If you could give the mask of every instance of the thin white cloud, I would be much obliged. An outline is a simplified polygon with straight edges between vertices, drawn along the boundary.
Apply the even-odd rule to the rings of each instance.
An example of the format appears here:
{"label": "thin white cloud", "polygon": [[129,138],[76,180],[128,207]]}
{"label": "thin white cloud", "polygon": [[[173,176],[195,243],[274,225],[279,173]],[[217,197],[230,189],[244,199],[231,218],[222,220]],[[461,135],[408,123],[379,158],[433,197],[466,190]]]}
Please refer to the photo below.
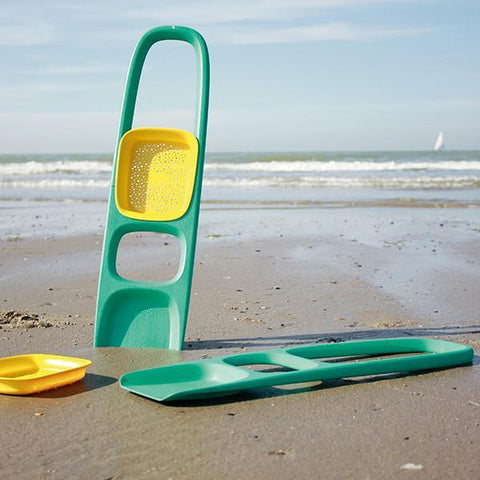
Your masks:
{"label": "thin white cloud", "polygon": [[[111,44],[135,40],[147,28],[156,24],[180,24],[191,25],[202,30],[210,41],[243,44],[270,43],[284,43],[329,40],[356,40],[373,39],[388,36],[425,33],[426,29],[410,29],[406,28],[390,29],[383,26],[356,26],[334,21],[328,24],[324,17],[333,13],[337,16],[352,10],[358,10],[371,5],[411,2],[413,0],[242,0],[210,0],[206,2],[187,0],[180,2],[176,0],[146,0],[138,3],[125,0],[99,2],[85,1],[81,4],[53,1],[46,1],[40,5],[33,1],[16,3],[0,14],[0,19],[4,26],[0,26],[0,45],[17,46],[39,45],[51,43],[79,41],[78,34],[70,39],[67,32],[81,28],[87,34],[81,41],[107,41]],[[288,27],[292,22],[318,23],[315,25]],[[53,29],[52,18],[55,23]]]}
{"label": "thin white cloud", "polygon": [[236,22],[245,22],[291,20],[303,18],[308,18],[312,15],[322,13],[322,11],[350,7],[358,8],[370,4],[394,3],[400,0],[244,0],[240,2],[236,0],[212,0],[208,2],[192,1],[179,2],[175,1],[162,2],[162,7],[158,7],[156,2],[150,5],[134,6],[130,3],[125,4],[125,8],[119,11],[117,15],[133,19],[147,19],[158,18],[173,23],[183,23],[187,21],[197,25],[213,25]]}
{"label": "thin white cloud", "polygon": [[324,24],[295,27],[276,28],[274,27],[264,27],[260,28],[251,26],[223,29],[219,33],[220,37],[228,43],[237,44],[281,44],[307,42],[330,41],[371,41],[383,39],[389,37],[426,34],[432,31],[431,29],[419,28],[394,28],[370,26],[363,26],[340,22],[333,22]]}
{"label": "thin white cloud", "polygon": [[[27,93],[32,94],[45,92],[46,93],[55,93],[81,91],[98,90],[103,90],[110,87],[104,83],[100,84],[92,83],[78,83],[52,82],[40,82],[38,83],[28,83],[17,85],[11,87],[11,93],[15,92],[15,93],[19,94],[23,92],[23,94]],[[5,90],[4,86],[1,90]]]}
{"label": "thin white cloud", "polygon": [[45,24],[37,24],[32,25],[28,24],[21,24],[5,26],[0,26],[0,46],[29,46],[46,44],[51,42],[54,38],[54,30],[52,26]]}
{"label": "thin white cloud", "polygon": [[[0,109],[4,111],[20,109],[30,108],[40,102],[50,101],[58,95],[67,94],[75,95],[75,93],[94,91],[100,92],[115,89],[121,92],[121,84],[100,82],[96,83],[76,81],[77,82],[63,82],[59,81],[53,82],[45,81],[47,82],[31,82],[13,83],[2,85],[0,89]],[[58,106],[58,101],[52,102]]]}
{"label": "thin white cloud", "polygon": [[82,75],[106,73],[116,72],[125,70],[125,68],[121,68],[117,66],[97,64],[90,65],[57,65],[47,66],[41,69],[36,70],[27,72],[26,73],[45,75]]}

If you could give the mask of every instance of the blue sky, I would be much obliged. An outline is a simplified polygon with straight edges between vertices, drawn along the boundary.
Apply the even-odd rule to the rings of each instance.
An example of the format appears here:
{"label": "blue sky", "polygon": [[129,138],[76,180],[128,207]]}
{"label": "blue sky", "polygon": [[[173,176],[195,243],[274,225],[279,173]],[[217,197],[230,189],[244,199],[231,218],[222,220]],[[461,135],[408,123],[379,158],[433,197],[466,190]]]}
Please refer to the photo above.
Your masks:
{"label": "blue sky", "polygon": [[[112,152],[114,145],[126,71],[136,40],[150,27],[169,24],[188,25],[202,32],[209,45],[212,67],[211,112],[208,137],[209,151],[392,150],[431,149],[439,130],[444,130],[448,149],[480,149],[480,3],[476,0],[284,0],[200,1],[190,0],[106,1],[18,0],[3,4],[0,13],[0,49],[3,68],[0,78],[0,153]],[[154,47],[149,55],[140,87],[135,126],[165,126],[192,130],[195,86],[194,56],[188,45],[165,42]]]}

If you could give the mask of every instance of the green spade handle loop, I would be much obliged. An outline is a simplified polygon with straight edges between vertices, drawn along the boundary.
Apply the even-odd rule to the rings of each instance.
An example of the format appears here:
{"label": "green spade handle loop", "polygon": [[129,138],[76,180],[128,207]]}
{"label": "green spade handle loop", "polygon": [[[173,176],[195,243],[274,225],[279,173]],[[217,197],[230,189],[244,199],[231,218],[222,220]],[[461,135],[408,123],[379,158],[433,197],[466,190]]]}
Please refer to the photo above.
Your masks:
{"label": "green spade handle loop", "polygon": [[183,41],[191,44],[195,50],[197,61],[197,96],[195,133],[202,147],[205,143],[208,115],[209,89],[209,58],[207,46],[203,37],[196,31],[190,28],[181,26],[164,26],[154,28],[145,33],[138,43],[131,60],[126,84],[119,129],[118,142],[124,134],[132,128],[135,107],[140,77],[146,57],[151,47],[157,42],[167,40],[174,40]]}

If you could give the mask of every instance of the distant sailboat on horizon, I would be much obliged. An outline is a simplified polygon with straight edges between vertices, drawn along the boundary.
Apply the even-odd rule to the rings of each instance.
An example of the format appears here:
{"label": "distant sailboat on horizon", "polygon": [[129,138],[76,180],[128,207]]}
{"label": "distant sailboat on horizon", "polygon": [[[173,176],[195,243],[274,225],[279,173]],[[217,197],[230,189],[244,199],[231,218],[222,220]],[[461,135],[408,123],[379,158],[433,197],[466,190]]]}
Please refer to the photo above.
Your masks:
{"label": "distant sailboat on horizon", "polygon": [[434,147],[434,151],[440,151],[444,149],[445,144],[444,140],[444,136],[443,131],[440,131],[436,140]]}

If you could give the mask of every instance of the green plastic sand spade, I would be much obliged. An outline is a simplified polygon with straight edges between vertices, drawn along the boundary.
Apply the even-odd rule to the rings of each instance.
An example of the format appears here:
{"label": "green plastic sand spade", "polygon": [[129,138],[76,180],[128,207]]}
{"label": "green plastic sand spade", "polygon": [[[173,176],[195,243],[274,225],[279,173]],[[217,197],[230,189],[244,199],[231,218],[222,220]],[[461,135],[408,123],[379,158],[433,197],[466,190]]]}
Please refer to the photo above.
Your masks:
{"label": "green plastic sand spade", "polygon": [[[240,354],[131,372],[120,377],[120,387],[137,394],[158,401],[165,402],[202,399],[226,396],[246,389],[304,382],[312,382],[352,377],[376,375],[403,372],[409,372],[448,367],[470,363],[473,358],[473,348],[448,341],[418,338],[397,338],[393,339],[369,340],[329,344],[311,345]],[[270,371],[253,371],[245,367],[257,364],[275,368]],[[404,355],[399,357],[369,359],[370,356],[387,356],[389,355]]]}
{"label": "green plastic sand spade", "polygon": [[[206,43],[199,33],[187,27],[167,26],[152,29],[141,38],[132,57],[126,85],[114,163],[99,283],[94,346],[148,347],[182,349],[188,313],[194,262],[206,137],[209,91],[209,59]],[[165,40],[175,40],[190,43],[195,51],[198,65],[196,125],[195,136],[183,130],[160,128],[146,128],[132,129],[133,118],[140,76],[147,53],[154,43]],[[162,282],[145,282],[128,280],[120,276],[116,268],[118,247],[122,237],[131,232],[153,232],[170,234],[178,237],[181,250],[179,270],[173,279]]]}

